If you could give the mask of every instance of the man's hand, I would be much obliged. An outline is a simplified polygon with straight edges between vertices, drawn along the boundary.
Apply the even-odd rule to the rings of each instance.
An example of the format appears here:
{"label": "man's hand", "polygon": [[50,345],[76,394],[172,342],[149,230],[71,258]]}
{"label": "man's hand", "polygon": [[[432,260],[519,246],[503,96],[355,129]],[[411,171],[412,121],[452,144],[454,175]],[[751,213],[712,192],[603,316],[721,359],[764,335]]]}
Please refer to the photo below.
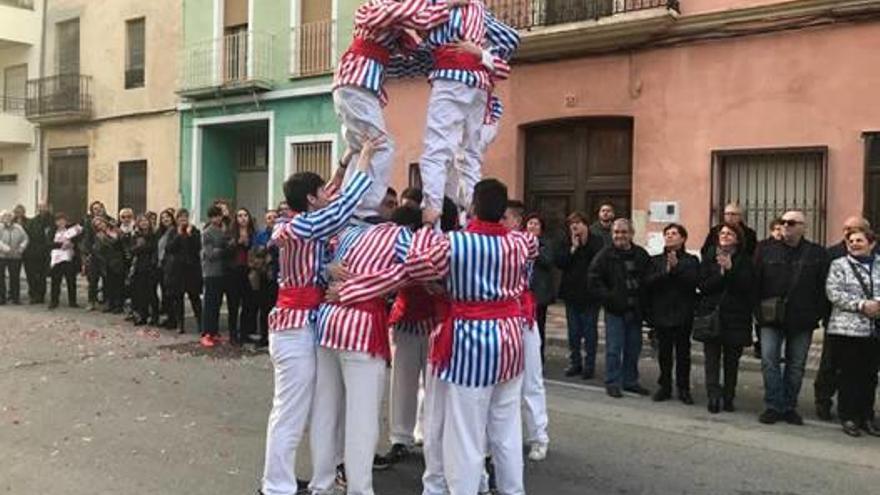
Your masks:
{"label": "man's hand", "polygon": [[337,263],[332,263],[327,266],[327,270],[331,280],[336,281],[345,281],[350,279],[355,275],[349,271],[345,262],[335,262]]}
{"label": "man's hand", "polygon": [[872,300],[868,300],[864,303],[862,311],[865,315],[871,318],[876,318],[880,313],[880,301]]}
{"label": "man's hand", "polygon": [[348,166],[353,156],[355,155],[356,151],[348,147],[347,147],[340,161],[340,166],[344,168]]}
{"label": "man's hand", "polygon": [[423,224],[429,225],[433,225],[439,220],[441,216],[441,212],[432,208],[425,208],[422,213],[422,218]]}
{"label": "man's hand", "polygon": [[341,301],[340,292],[342,283],[338,282],[331,282],[328,287],[325,293],[325,301],[332,303],[338,303]]}
{"label": "man's hand", "polygon": [[473,42],[469,41],[458,41],[452,45],[452,49],[456,51],[467,53],[478,57],[482,57],[483,50],[480,46]]}
{"label": "man's hand", "polygon": [[374,155],[380,146],[386,142],[385,136],[380,134],[376,136],[367,138],[363,138],[361,144],[362,148],[360,154],[357,166],[357,170],[366,173],[369,169],[373,155]]}

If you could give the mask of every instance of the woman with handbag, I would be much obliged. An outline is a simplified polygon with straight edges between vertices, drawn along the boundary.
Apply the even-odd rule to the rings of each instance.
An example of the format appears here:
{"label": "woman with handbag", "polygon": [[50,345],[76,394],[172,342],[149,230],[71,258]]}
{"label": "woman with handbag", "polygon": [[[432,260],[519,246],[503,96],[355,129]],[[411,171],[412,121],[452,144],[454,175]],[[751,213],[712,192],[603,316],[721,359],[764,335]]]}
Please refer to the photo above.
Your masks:
{"label": "woman with handbag", "polygon": [[875,234],[861,230],[847,232],[846,239],[848,255],[832,262],[826,284],[826,292],[833,307],[827,330],[827,340],[825,344],[832,346],[833,366],[839,370],[838,410],[844,433],[857,438],[864,432],[873,436],[880,436],[880,431],[874,417],[874,410],[878,365],[880,361],[880,340],[878,336],[878,319],[880,312],[880,259],[873,253]]}
{"label": "woman with handbag", "polygon": [[[754,268],[752,260],[742,248],[744,235],[739,226],[729,223],[724,223],[718,233],[717,245],[708,250],[706,257],[701,261],[700,288],[702,300],[694,326],[694,339],[704,341],[705,371],[709,413],[717,414],[722,408],[729,412],[734,411],[734,401],[740,358],[744,347],[751,345],[753,303],[755,299],[754,288]],[[724,375],[723,386],[720,377],[722,366]],[[711,323],[700,325],[700,319]]]}

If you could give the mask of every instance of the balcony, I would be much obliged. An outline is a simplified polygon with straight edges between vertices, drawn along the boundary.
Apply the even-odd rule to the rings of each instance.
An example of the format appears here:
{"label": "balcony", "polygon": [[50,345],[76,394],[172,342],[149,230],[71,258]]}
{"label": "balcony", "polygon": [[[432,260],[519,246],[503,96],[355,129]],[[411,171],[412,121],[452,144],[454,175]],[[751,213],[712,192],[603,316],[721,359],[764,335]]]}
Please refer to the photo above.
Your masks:
{"label": "balcony", "polygon": [[25,99],[23,98],[0,96],[0,147],[13,146],[28,146],[33,144],[34,135],[32,125],[24,118],[25,110]]}
{"label": "balcony", "polygon": [[208,98],[226,94],[234,94],[270,90],[273,86],[273,72],[274,64],[273,37],[269,34],[250,31],[242,31],[219,38],[193,44],[184,50],[179,87],[177,93],[186,98]]}
{"label": "balcony", "polygon": [[92,101],[90,89],[91,77],[78,74],[65,74],[27,81],[27,95],[25,103],[25,116],[31,122],[44,125],[73,123],[87,120],[91,117],[92,107]]}
{"label": "balcony", "polygon": [[568,55],[614,51],[637,45],[670,28],[679,14],[679,0],[487,0],[488,5],[497,18],[521,31],[521,45],[516,57],[521,60],[536,60],[562,57]]}
{"label": "balcony", "polygon": [[336,24],[334,20],[326,20],[299,25],[291,28],[291,49],[290,72],[292,78],[303,78],[327,74],[333,72],[335,59],[334,52],[334,41],[336,37]]}
{"label": "balcony", "polygon": [[4,48],[8,44],[34,45],[39,42],[41,33],[41,22],[39,14],[34,9],[34,0],[0,0],[0,48]]}

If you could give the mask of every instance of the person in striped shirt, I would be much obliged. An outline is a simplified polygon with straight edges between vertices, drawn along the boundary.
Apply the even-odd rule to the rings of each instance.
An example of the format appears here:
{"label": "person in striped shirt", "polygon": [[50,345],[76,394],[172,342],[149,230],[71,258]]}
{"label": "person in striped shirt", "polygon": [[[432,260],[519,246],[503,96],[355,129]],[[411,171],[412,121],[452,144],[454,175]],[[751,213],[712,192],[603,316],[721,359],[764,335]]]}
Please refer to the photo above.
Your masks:
{"label": "person in striped shirt", "polygon": [[346,226],[358,204],[372,184],[372,179],[365,173],[382,139],[365,140],[353,177],[339,196],[331,201],[322,177],[310,172],[300,172],[291,176],[284,184],[284,193],[290,212],[276,220],[270,243],[278,248],[279,288],[277,301],[268,318],[269,330],[269,350],[274,369],[275,383],[273,405],[268,422],[264,474],[260,493],[264,495],[288,495],[300,489],[294,471],[296,451],[308,421],[315,383],[315,343],[314,328],[315,310],[322,299],[325,285],[324,267],[328,240]]}
{"label": "person in striped shirt", "polygon": [[463,162],[469,166],[463,171],[478,178],[480,173],[470,170],[482,163],[481,134],[490,100],[490,95],[496,82],[509,76],[509,61],[519,44],[519,37],[515,29],[497,20],[487,8],[482,0],[473,0],[470,5],[454,9],[446,22],[430,31],[424,38],[423,49],[431,49],[432,67],[428,75],[432,88],[428,105],[426,129],[420,167],[424,188],[426,215],[436,216],[442,205],[449,164],[454,163],[456,153],[460,148],[465,157]]}
{"label": "person in striped shirt", "polygon": [[[317,311],[316,327],[318,343],[316,389],[310,434],[312,448],[313,476],[310,488],[316,494],[333,493],[339,443],[344,443],[343,453],[348,494],[372,495],[372,467],[379,434],[379,412],[384,391],[386,366],[391,354],[388,336],[388,310],[386,298],[379,296],[367,297],[353,305],[341,306],[331,300],[321,304]],[[375,224],[354,220],[338,236],[332,259],[333,265],[344,266],[350,276],[370,276],[404,262],[412,237],[412,230],[421,224],[421,210],[411,207],[400,207],[391,215],[397,223],[387,222]]]}
{"label": "person in striped shirt", "polygon": [[[507,187],[493,178],[479,182],[475,187],[473,209],[476,216],[461,233],[436,234],[430,229],[423,229],[414,236],[411,249],[403,265],[382,272],[382,283],[374,282],[368,290],[368,277],[356,277],[345,282],[335,293],[342,304],[351,304],[365,297],[375,297],[377,290],[393,290],[407,283],[443,280],[450,299],[450,309],[431,344],[430,361],[432,368],[442,382],[445,406],[443,425],[443,463],[446,481],[451,495],[472,495],[479,490],[486,444],[495,459],[498,490],[506,494],[524,494],[520,403],[524,361],[522,337],[522,311],[520,302],[527,265],[538,253],[538,240],[526,232],[512,232],[500,223],[507,205]],[[431,225],[438,219],[435,212],[424,217]]]}
{"label": "person in striped shirt", "polygon": [[[367,0],[355,11],[353,41],[341,58],[334,76],[333,91],[335,109],[343,126],[343,133],[348,145],[356,154],[360,149],[358,135],[381,136],[388,138],[377,151],[369,171],[374,183],[356,212],[357,217],[366,218],[380,214],[378,208],[387,188],[393,160],[394,142],[387,135],[382,109],[387,102],[387,95],[384,88],[386,69],[392,54],[417,47],[416,43],[406,30],[417,30],[426,31],[445,22],[455,6],[468,4],[470,0]],[[346,181],[352,179],[348,174]]]}

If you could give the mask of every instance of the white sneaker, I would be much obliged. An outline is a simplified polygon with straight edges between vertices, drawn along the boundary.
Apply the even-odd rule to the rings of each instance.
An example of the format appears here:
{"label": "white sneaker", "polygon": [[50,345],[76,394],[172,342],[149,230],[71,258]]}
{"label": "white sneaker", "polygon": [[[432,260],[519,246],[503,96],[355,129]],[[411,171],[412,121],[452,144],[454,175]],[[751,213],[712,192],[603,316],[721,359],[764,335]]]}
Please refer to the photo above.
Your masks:
{"label": "white sneaker", "polygon": [[532,444],[528,457],[530,461],[539,462],[545,460],[547,455],[548,448],[547,444],[536,443]]}

